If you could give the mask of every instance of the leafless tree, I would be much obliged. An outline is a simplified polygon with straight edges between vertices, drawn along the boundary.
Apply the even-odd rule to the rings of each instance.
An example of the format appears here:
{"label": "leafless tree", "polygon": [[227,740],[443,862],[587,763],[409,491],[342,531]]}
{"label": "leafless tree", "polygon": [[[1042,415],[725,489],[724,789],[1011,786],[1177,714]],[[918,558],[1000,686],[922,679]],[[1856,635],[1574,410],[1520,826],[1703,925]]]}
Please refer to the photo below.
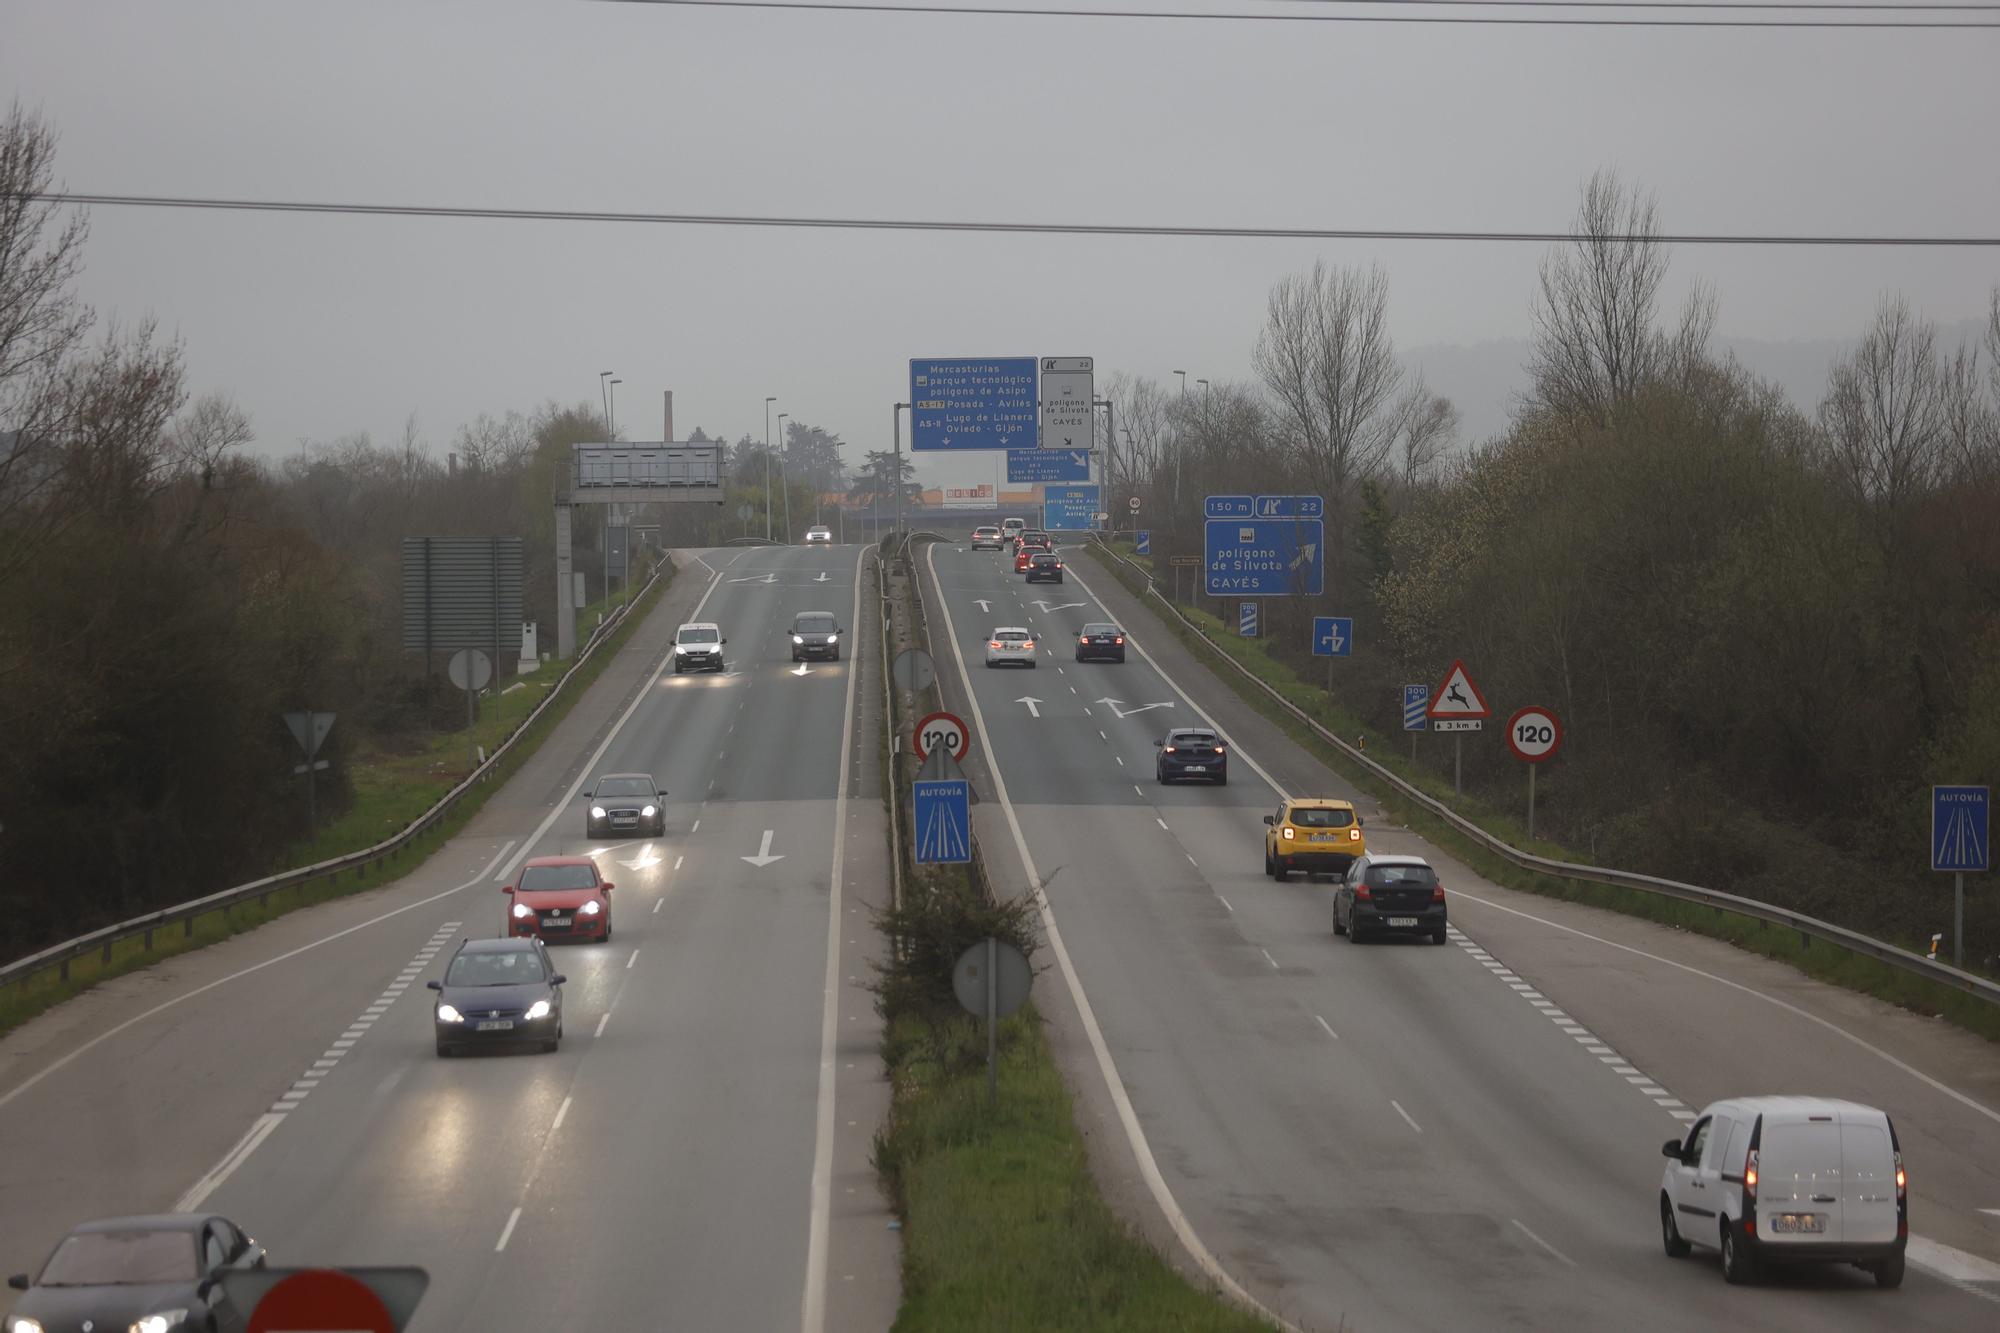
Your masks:
{"label": "leafless tree", "polygon": [[1659,293],[1669,267],[1670,253],[1659,237],[1656,207],[1652,195],[1625,185],[1614,170],[1599,169],[1584,185],[1570,241],[1543,259],[1534,317],[1533,394],[1538,406],[1608,424],[1613,409],[1659,375],[1693,364],[1703,355],[1714,320],[1714,299],[1706,289],[1696,288],[1673,335],[1656,329]]}
{"label": "leafless tree", "polygon": [[230,451],[255,439],[249,418],[226,393],[203,394],[173,424],[167,440],[168,457],[175,470],[207,484],[216,474]]}
{"label": "leafless tree", "polygon": [[1429,479],[1439,460],[1456,443],[1461,421],[1459,410],[1446,398],[1432,393],[1419,371],[1396,406],[1394,415],[1397,422],[1402,481],[1407,486],[1417,485]]}
{"label": "leafless tree", "polygon": [[1857,494],[1892,511],[1933,484],[1944,462],[1949,429],[1943,364],[1938,353],[1935,326],[1915,316],[1901,296],[1883,298],[1871,326],[1853,353],[1835,366],[1819,415],[1834,461]]}
{"label": "leafless tree", "polygon": [[452,449],[470,471],[485,473],[510,469],[521,463],[535,451],[534,429],[527,418],[517,411],[509,411],[498,419],[483,412],[471,422],[461,425],[454,439]]}
{"label": "leafless tree", "polygon": [[1151,378],[1118,371],[1107,377],[1102,390],[1103,396],[1114,403],[1119,482],[1143,489],[1149,484],[1157,471],[1166,446],[1168,400],[1159,383]]}

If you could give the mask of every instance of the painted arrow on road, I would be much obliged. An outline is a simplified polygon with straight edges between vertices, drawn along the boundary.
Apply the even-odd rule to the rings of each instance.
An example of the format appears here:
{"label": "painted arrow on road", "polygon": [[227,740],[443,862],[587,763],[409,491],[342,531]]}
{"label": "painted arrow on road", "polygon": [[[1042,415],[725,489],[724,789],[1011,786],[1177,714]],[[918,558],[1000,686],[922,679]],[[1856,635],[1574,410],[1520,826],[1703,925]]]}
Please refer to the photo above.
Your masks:
{"label": "painted arrow on road", "polygon": [[1088,604],[1081,602],[1053,604],[1037,599],[1034,604],[1046,613],[1061,609],[1082,608]]}
{"label": "painted arrow on road", "polygon": [[829,578],[829,574],[825,571],[821,571],[814,581],[822,583],[827,582]]}
{"label": "painted arrow on road", "polygon": [[810,668],[808,663],[801,661],[794,672],[790,673],[799,677],[803,677],[809,674]]}
{"label": "painted arrow on road", "polygon": [[662,863],[664,859],[657,855],[653,847],[648,845],[636,859],[622,861],[618,863],[632,870],[642,870]]}
{"label": "painted arrow on road", "polygon": [[739,578],[734,578],[730,580],[733,584],[754,583],[759,583],[767,585],[774,585],[776,576],[774,572],[761,575]]}
{"label": "painted arrow on road", "polygon": [[762,838],[759,852],[755,855],[745,855],[740,858],[760,868],[764,868],[778,860],[784,859],[784,854],[771,854],[771,848],[775,830],[767,829],[762,831]]}
{"label": "painted arrow on road", "polygon": [[986,599],[975,599],[975,604],[981,609],[982,613],[989,612],[991,603]]}
{"label": "painted arrow on road", "polygon": [[1038,699],[1030,697],[1023,697],[1015,700],[1026,705],[1030,712],[1031,716],[1038,718],[1039,716],[1038,706],[1041,701]]}
{"label": "painted arrow on road", "polygon": [[1123,701],[1109,698],[1103,698],[1095,701],[1111,707],[1115,715],[1120,719],[1158,708],[1172,708],[1176,705],[1171,701],[1144,705],[1128,709],[1122,707]]}

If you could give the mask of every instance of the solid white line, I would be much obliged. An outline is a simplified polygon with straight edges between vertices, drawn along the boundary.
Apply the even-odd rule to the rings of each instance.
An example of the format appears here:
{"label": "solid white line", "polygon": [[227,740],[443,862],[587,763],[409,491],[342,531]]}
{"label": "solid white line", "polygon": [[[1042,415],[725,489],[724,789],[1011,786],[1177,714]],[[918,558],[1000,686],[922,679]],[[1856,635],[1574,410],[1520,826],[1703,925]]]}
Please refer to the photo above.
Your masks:
{"label": "solid white line", "polygon": [[639,953],[639,949],[635,948],[629,957],[625,969],[630,970],[633,966]]}
{"label": "solid white line", "polygon": [[1315,1018],[1318,1023],[1331,1039],[1338,1040],[1337,1034],[1330,1026],[1323,1017],[1316,1014]]}
{"label": "solid white line", "polygon": [[[1103,1081],[1150,1194],[1187,1253],[1204,1274],[1241,1303],[1278,1326],[1296,1333],[1298,1328],[1251,1295],[1209,1251],[1172,1194],[1157,1163],[1062,936],[1042,885],[1041,875],[1029,848],[998,763],[988,764],[995,791],[1019,857],[1030,882],[1046,938],[1076,1009]],[[959,644],[948,599],[938,598],[946,623],[947,634],[985,754],[995,754]],[[926,551],[926,564],[936,585],[935,547]]]}
{"label": "solid white line", "polygon": [[1575,1262],[1544,1240],[1518,1219],[1510,1219],[1513,1225],[1537,1245],[1563,1263],[1572,1268],[1578,1267]]}
{"label": "solid white line", "polygon": [[559,1130],[573,1101],[570,1096],[566,1096],[560,1106],[551,1126],[551,1132]]}
{"label": "solid white line", "polygon": [[1226,898],[1217,892],[1217,897],[1224,907],[1233,914],[1233,907]]}
{"label": "solid white line", "polygon": [[282,1113],[271,1112],[260,1116],[237,1144],[206,1174],[175,1202],[173,1212],[184,1213],[194,1211],[215,1189],[219,1187],[285,1118]]}
{"label": "solid white line", "polygon": [[[496,863],[503,858],[516,846],[517,840],[510,840],[503,845],[495,859]],[[497,882],[506,877],[507,872],[503,871],[495,876],[491,882]]]}
{"label": "solid white line", "polygon": [[609,1019],[610,1014],[607,1010],[601,1017],[593,1036],[598,1037],[602,1036]]}
{"label": "solid white line", "polygon": [[495,1247],[495,1253],[505,1251],[507,1243],[521,1214],[522,1209],[518,1205],[512,1210]]}
{"label": "solid white line", "polygon": [[[826,1291],[831,1212],[831,1179],[835,1105],[835,1053],[838,1025],[840,923],[848,798],[848,775],[855,716],[856,684],[861,673],[858,666],[848,671],[845,712],[836,780],[836,807],[825,969],[823,983],[821,1045],[805,1283],[801,1311],[801,1333],[823,1333],[826,1322]],[[865,548],[856,558],[852,625],[860,625]]]}
{"label": "solid white line", "polygon": [[1269,954],[1268,950],[1264,949],[1260,946],[1260,952],[1268,963],[1274,970],[1278,970],[1279,965],[1273,957]]}
{"label": "solid white line", "polygon": [[1391,1099],[1391,1105],[1397,1112],[1410,1126],[1416,1132],[1420,1134],[1423,1132],[1421,1128],[1410,1114],[1395,1099]]}

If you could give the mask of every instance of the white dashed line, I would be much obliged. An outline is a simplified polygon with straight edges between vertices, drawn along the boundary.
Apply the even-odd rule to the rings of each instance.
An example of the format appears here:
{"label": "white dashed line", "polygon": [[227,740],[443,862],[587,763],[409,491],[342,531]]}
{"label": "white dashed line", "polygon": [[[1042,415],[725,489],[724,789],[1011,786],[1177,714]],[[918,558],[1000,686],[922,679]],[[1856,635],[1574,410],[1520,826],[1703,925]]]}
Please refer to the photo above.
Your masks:
{"label": "white dashed line", "polygon": [[1233,915],[1233,907],[1225,897],[1218,893],[1217,897],[1227,911],[1230,911]]}
{"label": "white dashed line", "polygon": [[609,1011],[602,1015],[594,1033],[594,1037],[601,1037],[608,1023]]}
{"label": "white dashed line", "polygon": [[677,872],[681,867],[684,860],[684,855],[677,856],[673,869]]}
{"label": "white dashed line", "polygon": [[692,824],[689,831],[692,834],[698,832],[701,821],[700,819],[696,819]]}
{"label": "white dashed line", "polygon": [[658,914],[664,902],[664,898],[656,900],[652,908],[652,914]]}
{"label": "white dashed line", "polygon": [[626,965],[626,969],[630,970],[633,966],[640,951],[635,948],[630,956]]}
{"label": "white dashed line", "polygon": [[1156,821],[1163,830],[1167,830],[1169,827],[1164,820],[1156,816]]}
{"label": "white dashed line", "polygon": [[1275,959],[1271,956],[1267,950],[1260,947],[1260,952],[1266,961],[1273,970],[1279,970],[1279,965]]}
{"label": "white dashed line", "polygon": [[1337,1034],[1330,1026],[1324,1018],[1316,1014],[1314,1017],[1316,1021],[1331,1039],[1338,1040]]}
{"label": "white dashed line", "polygon": [[522,1211],[517,1205],[512,1211],[495,1246],[495,1253],[504,1251]]}
{"label": "white dashed line", "polygon": [[1413,1130],[1419,1134],[1423,1132],[1421,1128],[1410,1114],[1395,1099],[1391,1099],[1391,1105]]}
{"label": "white dashed line", "polygon": [[1577,1267],[1576,1263],[1539,1236],[1517,1219],[1511,1219],[1513,1225],[1538,1246],[1564,1264],[1572,1268]]}
{"label": "white dashed line", "polygon": [[572,1098],[566,1096],[560,1106],[551,1126],[551,1133],[560,1129],[572,1102]]}

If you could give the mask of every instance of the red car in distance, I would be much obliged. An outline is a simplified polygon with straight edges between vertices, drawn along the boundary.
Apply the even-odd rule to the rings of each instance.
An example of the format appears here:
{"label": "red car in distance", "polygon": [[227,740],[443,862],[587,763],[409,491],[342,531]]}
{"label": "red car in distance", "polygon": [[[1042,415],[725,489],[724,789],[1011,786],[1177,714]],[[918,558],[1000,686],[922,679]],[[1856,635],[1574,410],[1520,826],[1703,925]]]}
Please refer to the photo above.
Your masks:
{"label": "red car in distance", "polygon": [[538,936],[545,941],[588,940],[603,943],[612,939],[611,894],[614,884],[604,881],[593,859],[581,856],[555,856],[530,859],[523,867],[517,883],[501,890],[511,899],[506,922],[509,936]]}

